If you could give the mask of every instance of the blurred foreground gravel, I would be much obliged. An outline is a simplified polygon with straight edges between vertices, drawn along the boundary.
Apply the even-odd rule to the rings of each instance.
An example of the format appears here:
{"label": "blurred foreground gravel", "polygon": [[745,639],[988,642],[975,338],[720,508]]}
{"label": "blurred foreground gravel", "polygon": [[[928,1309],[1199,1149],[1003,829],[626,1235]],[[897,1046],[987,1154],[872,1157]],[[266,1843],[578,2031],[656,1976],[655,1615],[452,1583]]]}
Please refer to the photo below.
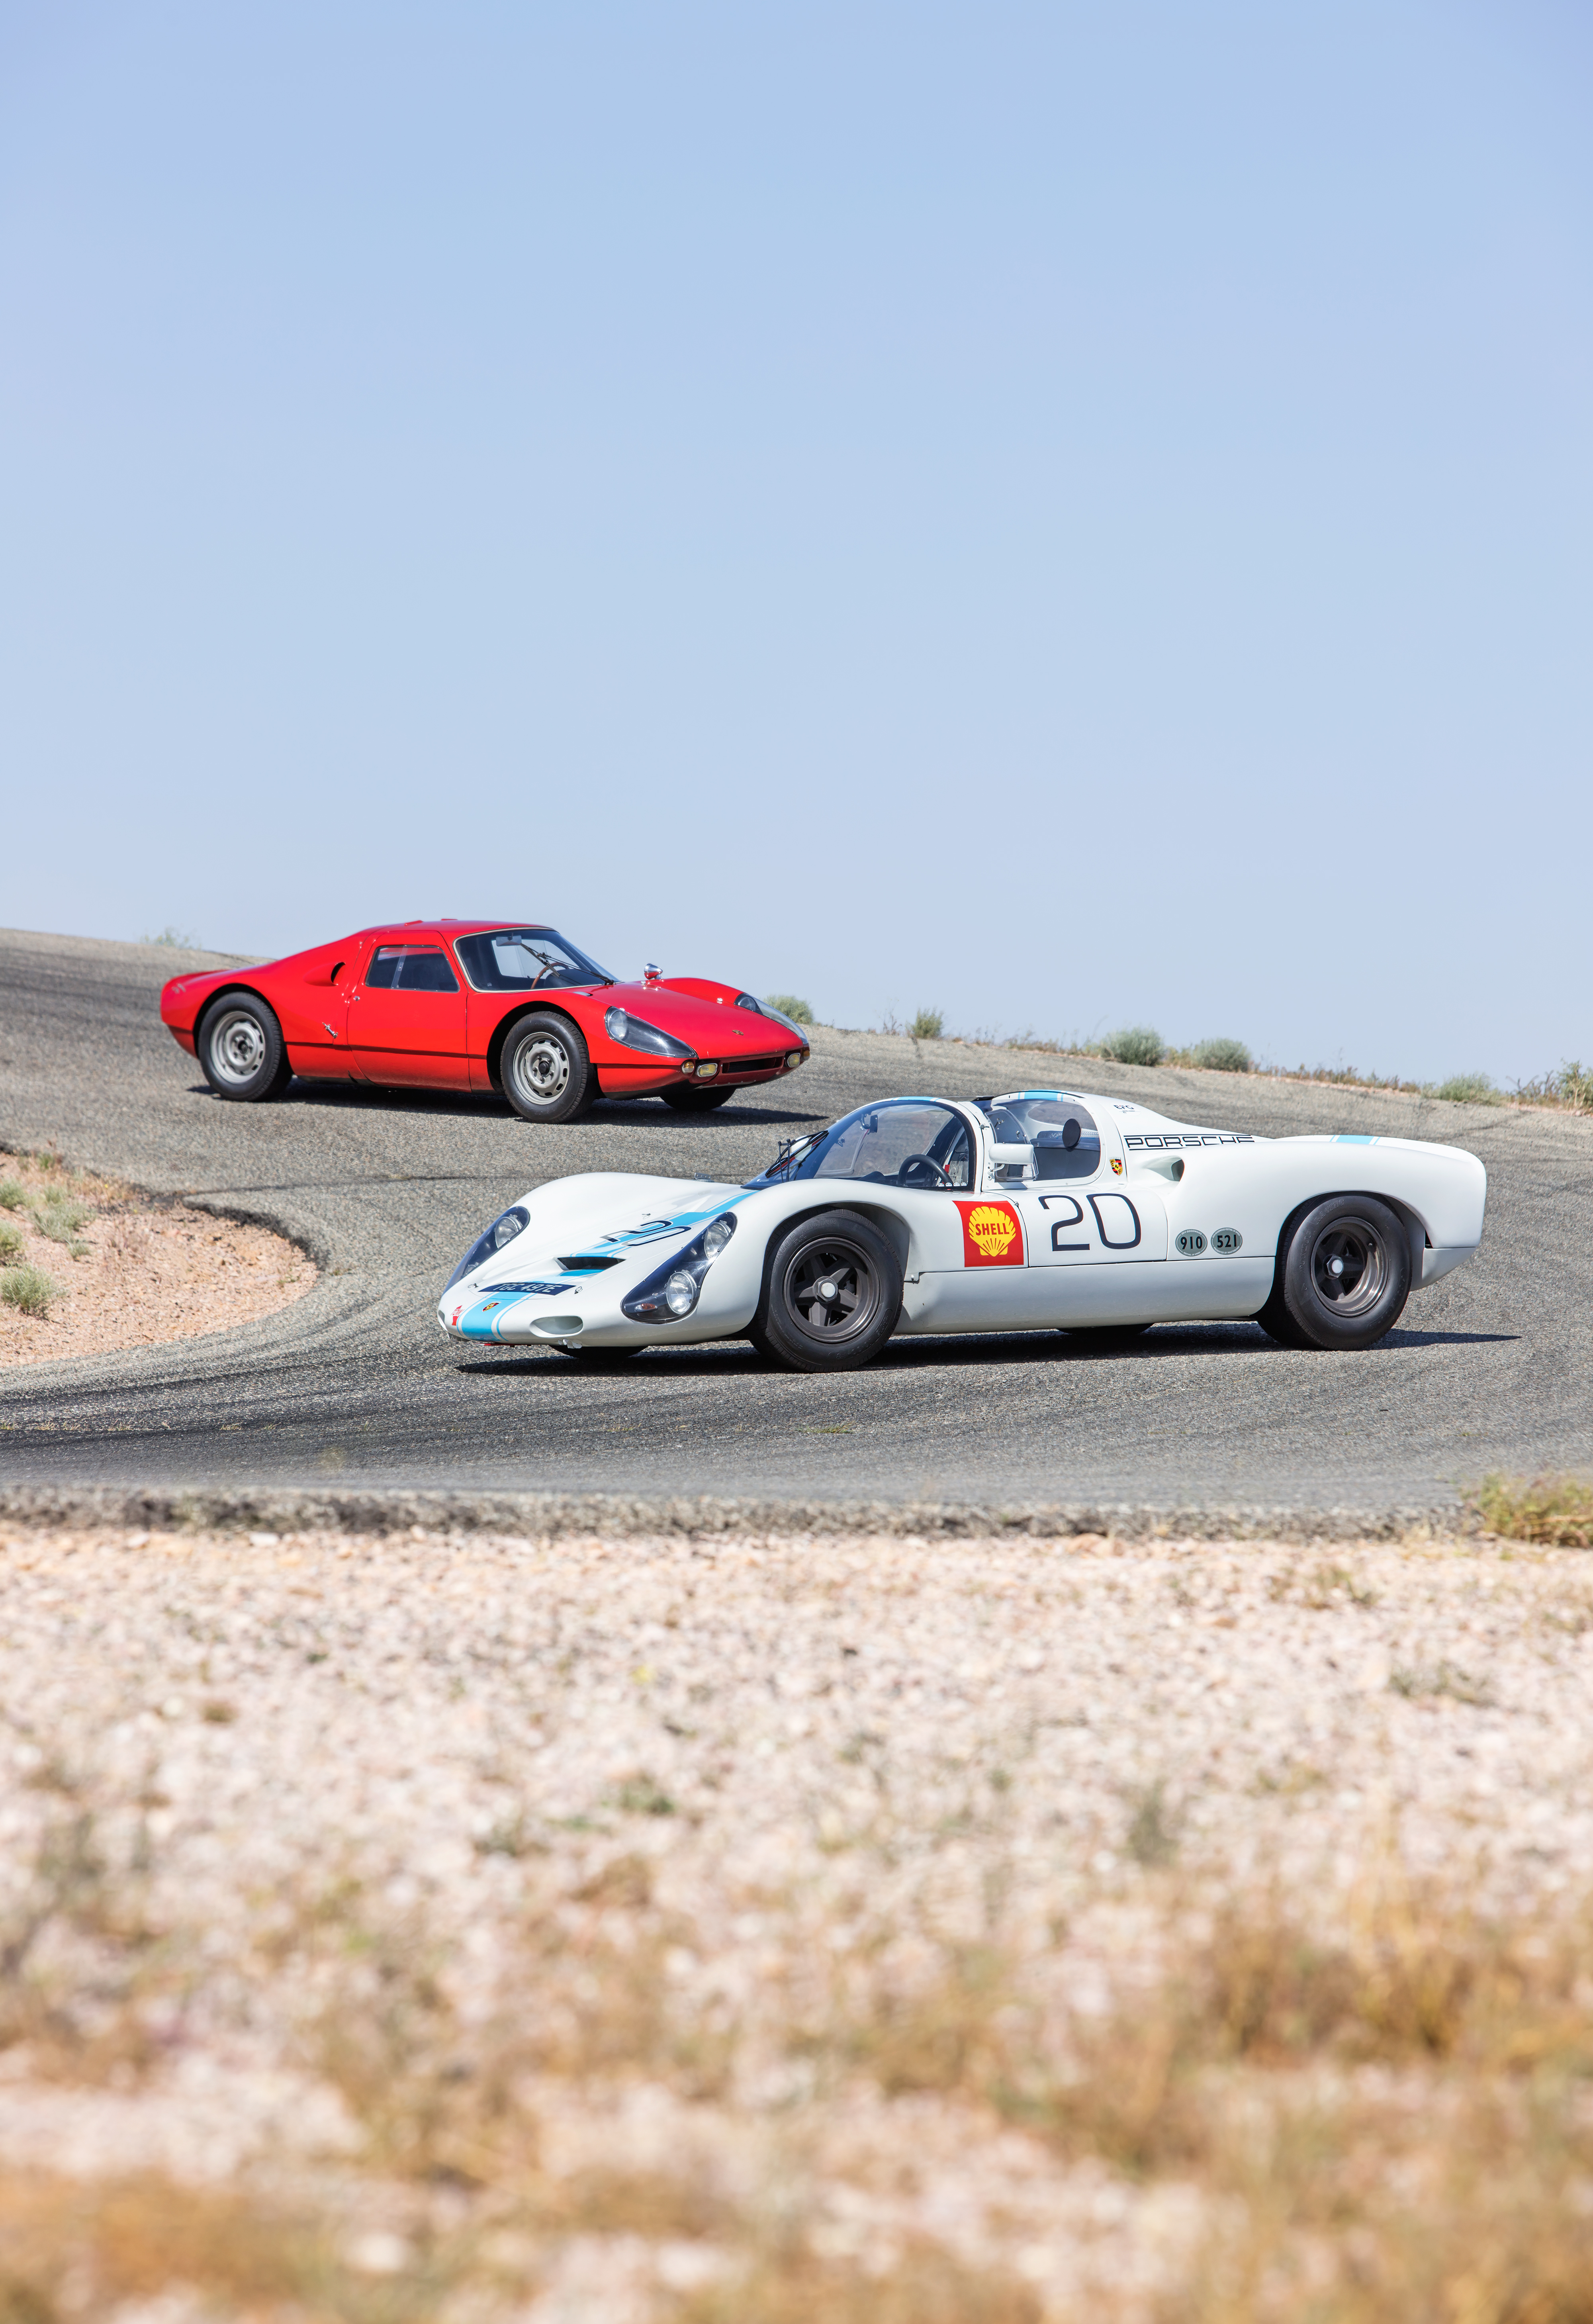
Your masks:
{"label": "blurred foreground gravel", "polygon": [[[1551,1929],[1579,1911],[1593,1872],[1593,1573],[1584,1554],[1437,1540],[1360,1547],[1065,1541],[218,1538],[14,1534],[2,1556],[0,2224],[19,2316],[449,2315],[647,2324],[655,2317],[1183,2315],[1253,2212],[1198,2149],[1116,2128],[1145,2060],[1122,2032],[1211,1951],[1223,1913],[1307,1931],[1352,1960],[1421,1927]],[[1419,2010],[1399,2104],[1406,2124],[1441,2045]],[[1319,2235],[1309,2265],[1330,2284],[1342,2253]],[[1210,2312],[1273,2312],[1230,2290]]]}

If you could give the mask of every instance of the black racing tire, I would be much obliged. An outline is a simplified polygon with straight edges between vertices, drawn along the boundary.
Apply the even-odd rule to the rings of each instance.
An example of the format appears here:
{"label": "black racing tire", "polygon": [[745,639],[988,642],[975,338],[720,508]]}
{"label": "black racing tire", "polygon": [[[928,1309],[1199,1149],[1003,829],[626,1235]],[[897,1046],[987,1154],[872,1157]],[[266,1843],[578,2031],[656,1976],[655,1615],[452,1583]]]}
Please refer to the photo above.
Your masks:
{"label": "black racing tire", "polygon": [[1085,1342],[1103,1350],[1132,1342],[1151,1328],[1151,1323],[1142,1323],[1089,1326],[1064,1327],[1066,1337]]}
{"label": "black racing tire", "polygon": [[197,1029],[196,1047],[199,1064],[214,1093],[228,1102],[258,1102],[280,1096],[293,1077],[277,1018],[267,1003],[250,991],[226,991],[207,1007]]}
{"label": "black racing tire", "polygon": [[557,1010],[533,1011],[511,1025],[499,1056],[499,1076],[503,1093],[522,1119],[554,1124],[568,1120],[586,1111],[595,1093],[595,1080],[584,1037],[572,1020]]}
{"label": "black racing tire", "polygon": [[797,1222],[779,1237],[770,1252],[762,1299],[749,1335],[759,1351],[788,1370],[829,1371],[861,1368],[874,1360],[889,1341],[899,1317],[903,1289],[902,1269],[889,1241],[868,1220],[855,1213],[835,1210]]}
{"label": "black racing tire", "polygon": [[732,1087],[693,1085],[682,1082],[679,1085],[668,1088],[658,1093],[663,1102],[674,1111],[689,1114],[706,1112],[726,1102],[732,1093]]}
{"label": "black racing tire", "polygon": [[1405,1225],[1388,1204],[1370,1195],[1341,1194],[1327,1198],[1289,1222],[1280,1243],[1272,1296],[1256,1320],[1286,1344],[1324,1351],[1367,1349],[1386,1335],[1404,1310],[1413,1283],[1410,1245]]}

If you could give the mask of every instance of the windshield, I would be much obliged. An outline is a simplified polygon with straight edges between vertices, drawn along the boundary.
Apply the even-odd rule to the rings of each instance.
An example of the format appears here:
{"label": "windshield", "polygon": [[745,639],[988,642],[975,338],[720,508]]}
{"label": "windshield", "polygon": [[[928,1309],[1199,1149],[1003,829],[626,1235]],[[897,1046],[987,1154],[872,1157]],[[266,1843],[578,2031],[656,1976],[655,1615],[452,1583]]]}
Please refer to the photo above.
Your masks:
{"label": "windshield", "polygon": [[456,939],[456,949],[473,986],[482,991],[505,991],[612,983],[615,979],[555,931],[542,927],[497,930]]}
{"label": "windshield", "polygon": [[798,1178],[839,1179],[927,1190],[969,1189],[973,1176],[973,1139],[967,1120],[948,1105],[923,1099],[902,1099],[861,1108],[824,1131],[786,1146],[757,1183]]}
{"label": "windshield", "polygon": [[1059,1094],[1022,1095],[977,1102],[990,1121],[994,1140],[1001,1146],[1032,1146],[1036,1179],[1083,1179],[1093,1175],[1100,1163],[1100,1136],[1093,1118],[1077,1100]]}

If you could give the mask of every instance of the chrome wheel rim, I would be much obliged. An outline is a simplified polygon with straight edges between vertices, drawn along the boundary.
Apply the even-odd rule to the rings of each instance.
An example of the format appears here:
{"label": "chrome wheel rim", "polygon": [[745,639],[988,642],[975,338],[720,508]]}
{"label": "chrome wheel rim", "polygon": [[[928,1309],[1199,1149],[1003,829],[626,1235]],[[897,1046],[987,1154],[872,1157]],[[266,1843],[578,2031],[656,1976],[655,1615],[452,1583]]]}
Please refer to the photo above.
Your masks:
{"label": "chrome wheel rim", "polygon": [[1367,1220],[1349,1217],[1336,1221],[1318,1232],[1311,1254],[1311,1277],[1318,1296],[1330,1314],[1342,1320],[1358,1318],[1376,1307],[1389,1280],[1388,1259],[1382,1236]]}
{"label": "chrome wheel rim", "polygon": [[568,1051],[554,1034],[540,1033],[516,1047],[510,1069],[516,1091],[528,1103],[543,1108],[557,1102],[566,1092],[571,1077],[571,1062]]}
{"label": "chrome wheel rim", "polygon": [[879,1302],[878,1277],[865,1250],[848,1240],[837,1239],[803,1247],[786,1266],[782,1285],[783,1305],[793,1325],[806,1337],[828,1347],[856,1338],[868,1330],[877,1314]]}
{"label": "chrome wheel rim", "polygon": [[266,1060],[267,1047],[264,1028],[252,1011],[237,1009],[226,1011],[211,1030],[207,1041],[208,1062],[218,1078],[232,1087],[244,1086],[254,1078]]}

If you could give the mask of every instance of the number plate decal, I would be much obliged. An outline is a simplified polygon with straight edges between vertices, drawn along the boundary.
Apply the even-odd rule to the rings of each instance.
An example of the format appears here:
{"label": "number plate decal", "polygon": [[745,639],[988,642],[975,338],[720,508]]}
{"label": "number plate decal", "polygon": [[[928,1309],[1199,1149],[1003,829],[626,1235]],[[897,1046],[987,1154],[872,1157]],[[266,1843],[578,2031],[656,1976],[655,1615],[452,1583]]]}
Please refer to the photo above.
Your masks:
{"label": "number plate decal", "polygon": [[1213,1231],[1211,1238],[1211,1246],[1214,1252],[1224,1254],[1237,1253],[1242,1247],[1243,1236],[1239,1231],[1231,1229],[1220,1229]]}
{"label": "number plate decal", "polygon": [[1207,1238],[1201,1230],[1184,1230],[1176,1235],[1175,1247],[1180,1255],[1192,1258],[1204,1252],[1207,1248]]}

